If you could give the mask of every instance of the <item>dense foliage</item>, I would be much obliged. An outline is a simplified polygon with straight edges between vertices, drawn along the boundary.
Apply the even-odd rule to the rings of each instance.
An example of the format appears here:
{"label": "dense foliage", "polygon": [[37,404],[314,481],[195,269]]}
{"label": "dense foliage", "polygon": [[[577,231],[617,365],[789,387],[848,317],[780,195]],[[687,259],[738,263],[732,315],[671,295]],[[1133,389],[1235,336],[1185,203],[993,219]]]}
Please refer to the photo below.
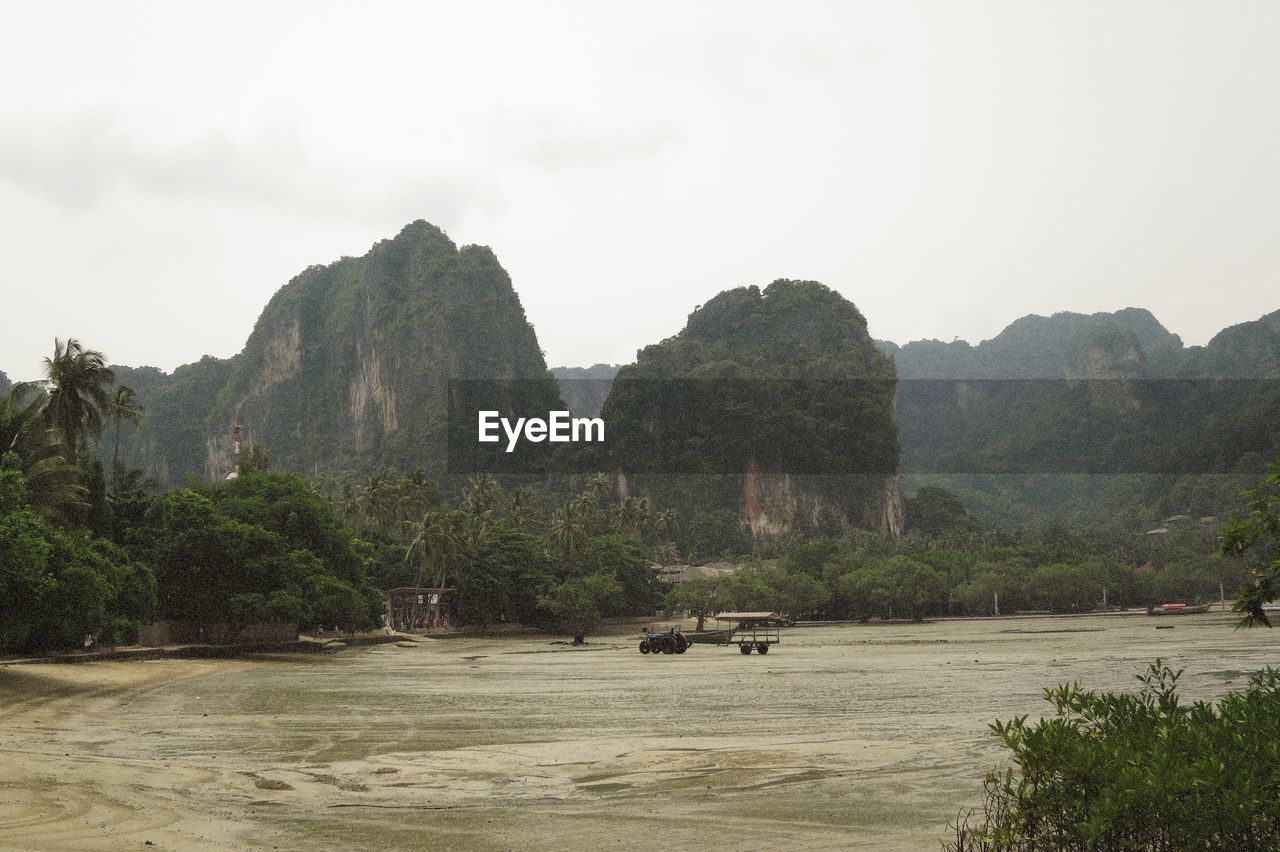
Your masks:
{"label": "dense foliage", "polygon": [[1030,724],[1024,717],[992,725],[1015,766],[987,778],[984,808],[962,820],[948,849],[1029,852],[1036,850],[1164,850],[1213,849],[1258,850],[1280,848],[1280,680],[1280,672],[1270,668],[1252,677],[1246,689],[1229,693],[1218,702],[1183,703],[1176,690],[1179,674],[1157,661],[1144,676],[1139,694],[1097,693],[1071,683],[1044,691],[1057,715]]}
{"label": "dense foliage", "polygon": [[79,646],[84,636],[97,634],[103,642],[131,642],[138,626],[153,619],[156,610],[157,584],[150,569],[110,542],[63,528],[38,514],[30,505],[23,475],[12,462],[17,458],[10,452],[0,473],[0,652],[26,651]]}
{"label": "dense foliage", "polygon": [[[932,616],[981,616],[1018,611],[1087,612],[1103,607],[1148,607],[1167,602],[1203,603],[1234,594],[1250,581],[1249,571],[1236,561],[1216,559],[1217,527],[1185,520],[1159,536],[1140,530],[1050,528],[972,531],[963,523],[944,525],[942,533],[913,532],[896,540],[863,531],[849,530],[842,537],[794,540],[781,558],[766,560],[748,556],[735,574],[691,582],[675,589],[670,604],[694,614],[735,609],[777,611],[805,619],[887,618],[916,619]],[[924,496],[936,505],[955,507],[954,495],[934,494]],[[965,519],[962,512],[946,516],[958,521]]]}
{"label": "dense foliage", "polygon": [[1235,607],[1243,616],[1243,623],[1250,626],[1260,624],[1271,626],[1262,606],[1280,596],[1280,458],[1272,466],[1270,474],[1245,495],[1249,504],[1248,514],[1243,518],[1232,516],[1224,525],[1220,550],[1221,555],[1233,558],[1248,565],[1252,581],[1244,586]]}

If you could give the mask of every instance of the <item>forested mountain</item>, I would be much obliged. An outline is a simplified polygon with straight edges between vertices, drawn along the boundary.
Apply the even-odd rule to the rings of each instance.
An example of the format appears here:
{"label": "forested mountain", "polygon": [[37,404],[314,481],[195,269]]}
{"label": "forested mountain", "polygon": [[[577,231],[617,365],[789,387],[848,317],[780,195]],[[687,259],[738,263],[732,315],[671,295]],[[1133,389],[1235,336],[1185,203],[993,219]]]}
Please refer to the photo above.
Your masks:
{"label": "forested mountain", "polygon": [[897,414],[908,486],[942,485],[962,495],[976,515],[989,522],[1156,523],[1167,516],[1213,516],[1236,507],[1236,496],[1280,449],[1280,312],[1225,329],[1203,347],[1186,347],[1146,310],[1130,308],[1109,314],[1029,316],[1016,321],[994,338],[974,346],[964,342],[916,341],[906,345],[880,344],[896,360],[901,378]]}
{"label": "forested mountain", "polygon": [[561,408],[556,387],[509,278],[487,246],[457,246],[439,229],[420,220],[407,226],[393,239],[377,243],[366,255],[308,268],[279,291],[266,306],[242,352],[227,361],[208,357],[166,375],[152,368],[115,368],[119,380],[136,388],[147,415],[141,429],[127,431],[122,457],[166,483],[225,477],[231,468],[230,427],[235,422],[244,427],[244,442],[265,446],[275,467],[311,474],[392,466],[406,470],[421,465],[438,474],[446,468],[446,420],[449,380],[516,379],[512,410]]}
{"label": "forested mountain", "polygon": [[692,313],[680,334],[640,351],[636,363],[620,368],[602,412],[612,434],[606,468],[620,472],[623,490],[637,490],[692,515],[718,512],[725,526],[743,525],[760,537],[847,523],[897,534],[902,526],[897,437],[892,417],[894,375],[893,362],[877,349],[857,308],[837,293],[816,282],[779,280],[762,290],[755,286],[725,291]]}
{"label": "forested mountain", "polygon": [[1205,347],[1184,347],[1180,338],[1163,327],[1147,309],[1127,308],[1113,313],[1084,314],[1061,312],[1048,317],[1028,315],[1012,322],[1000,334],[975,346],[959,339],[949,343],[936,340],[914,341],[901,346],[888,341],[878,341],[883,350],[894,357],[901,379],[1050,379],[1127,377],[1132,378],[1280,378],[1280,311],[1222,330]]}
{"label": "forested mountain", "polygon": [[[489,248],[454,245],[440,229],[419,220],[360,257],[308,268],[282,288],[266,306],[242,352],[227,360],[207,357],[172,372],[112,365],[118,381],[134,388],[146,413],[139,424],[121,423],[121,460],[167,485],[226,477],[231,465],[230,426],[244,426],[244,443],[264,446],[274,467],[311,475],[422,467],[437,476],[450,470],[446,424],[449,405],[474,403],[474,388],[451,380],[483,380],[482,398],[512,412],[568,408],[577,415],[605,414],[611,440],[607,456],[579,456],[569,470],[605,469],[623,473],[622,485],[658,489],[657,474],[694,471],[723,478],[722,486],[665,496],[670,504],[716,506],[719,541],[741,522],[758,534],[838,521],[895,530],[902,516],[894,472],[901,468],[909,489],[939,484],[961,495],[980,522],[1157,521],[1170,515],[1216,515],[1228,508],[1235,492],[1280,450],[1280,311],[1223,330],[1205,346],[1187,347],[1146,309],[1023,317],[981,344],[921,340],[901,345],[871,340],[861,313],[838,294],[812,282],[778,281],[769,287],[728,290],[694,312],[679,335],[641,350],[635,365],[548,368],[510,280]],[[855,477],[824,492],[822,473]],[[108,460],[115,441],[102,439],[98,451]],[[12,383],[0,372],[0,393]]]}

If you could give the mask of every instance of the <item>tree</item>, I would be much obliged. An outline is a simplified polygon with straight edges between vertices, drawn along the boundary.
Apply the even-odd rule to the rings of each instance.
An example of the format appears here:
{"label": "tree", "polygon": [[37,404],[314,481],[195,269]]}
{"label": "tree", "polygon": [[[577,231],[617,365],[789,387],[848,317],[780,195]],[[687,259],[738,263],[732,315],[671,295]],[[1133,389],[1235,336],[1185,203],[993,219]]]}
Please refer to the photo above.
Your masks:
{"label": "tree", "polygon": [[654,568],[648,550],[632,535],[616,534],[591,537],[583,547],[580,563],[589,574],[602,574],[614,578],[618,583],[616,596],[598,601],[602,615],[611,616],[651,614],[660,604],[664,590]]}
{"label": "tree", "polygon": [[575,555],[586,541],[588,531],[582,520],[582,511],[576,503],[571,503],[555,511],[552,516],[549,531],[552,541],[559,547],[566,558],[570,558]]}
{"label": "tree", "polygon": [[1270,473],[1244,495],[1249,502],[1249,514],[1243,518],[1231,516],[1222,525],[1219,555],[1237,559],[1249,566],[1253,580],[1241,589],[1233,608],[1241,617],[1241,624],[1249,626],[1263,625],[1272,626],[1262,606],[1280,595],[1280,457],[1272,465]]}
{"label": "tree", "polygon": [[674,585],[669,594],[669,602],[673,609],[687,612],[697,620],[696,632],[704,631],[706,617],[720,610],[723,596],[723,583],[721,578],[694,578]]}
{"label": "tree", "polygon": [[398,490],[394,475],[391,471],[383,470],[370,474],[359,487],[355,502],[360,512],[371,527],[384,531],[393,529],[401,517],[401,508]]}
{"label": "tree", "polygon": [[43,359],[49,398],[44,413],[48,421],[60,434],[68,453],[68,462],[78,463],[88,439],[100,437],[103,429],[104,415],[110,405],[110,389],[114,382],[114,375],[108,367],[101,352],[84,349],[78,340],[70,338],[65,342],[55,339],[54,357]]}
{"label": "tree", "polygon": [[673,543],[679,530],[679,513],[673,509],[667,509],[658,512],[655,518],[655,527],[659,539],[667,543]]}
{"label": "tree", "polygon": [[108,400],[105,413],[114,423],[114,432],[112,466],[112,494],[118,493],[120,480],[119,441],[122,422],[126,421],[137,424],[145,411],[138,400],[136,391],[128,385],[120,384],[115,387]]}
{"label": "tree", "polygon": [[544,540],[502,523],[492,526],[481,547],[464,558],[465,569],[459,572],[453,613],[461,623],[486,624],[495,622],[533,624],[546,621],[546,613],[538,607],[538,593],[554,583],[554,567]]}
{"label": "tree", "polygon": [[1280,672],[1270,668],[1252,676],[1244,690],[1228,692],[1220,701],[1184,703],[1176,688],[1180,674],[1157,660],[1140,679],[1142,692],[1097,693],[1072,682],[1043,691],[1056,713],[1029,723],[1026,716],[991,725],[1017,768],[987,775],[985,806],[958,821],[955,844],[944,844],[946,850],[1119,850],[1274,849],[1280,847],[1280,811],[1274,806],[1280,783],[1280,750],[1274,737],[1262,733],[1280,729]]}
{"label": "tree", "polygon": [[1057,612],[1087,612],[1102,599],[1102,586],[1095,566],[1084,564],[1055,563],[1040,567],[1031,576],[1029,587],[1033,604]]}
{"label": "tree", "polygon": [[920,620],[927,614],[941,610],[946,604],[947,589],[945,576],[925,564],[905,556],[895,556],[885,560],[875,562],[856,569],[839,580],[840,593],[848,600],[853,613],[862,618],[873,616],[905,618]]}
{"label": "tree", "polygon": [[551,614],[553,625],[562,632],[578,637],[584,636],[600,623],[602,604],[621,594],[616,579],[603,575],[593,575],[565,581],[554,586],[545,594],[539,597],[539,604]]}
{"label": "tree", "polygon": [[533,531],[537,523],[536,496],[532,488],[526,485],[518,488],[510,495],[509,506],[509,518],[512,525],[518,529],[528,532]]}
{"label": "tree", "polygon": [[482,473],[469,481],[464,491],[463,502],[468,512],[474,515],[481,515],[490,513],[498,509],[503,499],[503,491],[498,482],[489,473]]}
{"label": "tree", "polygon": [[0,459],[8,455],[12,458],[6,465],[21,470],[26,482],[27,501],[34,511],[51,518],[68,519],[87,507],[81,469],[67,461],[66,452],[57,433],[42,415],[48,396],[33,383],[19,383],[0,399]]}
{"label": "tree", "polygon": [[460,544],[452,514],[445,508],[426,513],[413,527],[413,538],[405,553],[405,561],[411,561],[415,553],[420,554],[418,586],[425,586],[434,573],[437,588],[444,588],[448,577],[449,569],[457,557]]}
{"label": "tree", "polygon": [[960,498],[952,492],[936,487],[921,487],[915,496],[906,500],[904,505],[906,526],[908,530],[918,530],[930,535],[938,535],[951,530],[968,528],[970,521],[969,516]]}
{"label": "tree", "polygon": [[268,451],[258,443],[251,443],[241,455],[239,462],[239,474],[243,475],[270,471],[270,461]]}
{"label": "tree", "polygon": [[0,468],[0,652],[78,647],[85,634],[99,634],[104,642],[128,641],[139,624],[155,617],[156,587],[152,572],[109,542],[65,531],[31,510],[26,498],[26,486],[20,471]]}

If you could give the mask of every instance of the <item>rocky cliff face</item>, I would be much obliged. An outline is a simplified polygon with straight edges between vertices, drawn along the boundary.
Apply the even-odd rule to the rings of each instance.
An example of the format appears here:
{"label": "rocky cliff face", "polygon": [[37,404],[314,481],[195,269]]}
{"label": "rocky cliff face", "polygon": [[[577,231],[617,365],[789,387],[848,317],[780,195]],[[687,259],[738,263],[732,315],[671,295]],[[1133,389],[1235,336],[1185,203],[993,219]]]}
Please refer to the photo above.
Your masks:
{"label": "rocky cliff face", "polygon": [[851,524],[898,535],[902,529],[902,496],[897,470],[898,445],[892,417],[895,379],[891,361],[875,348],[860,312],[842,296],[815,282],[776,281],[763,291],[755,287],[726,291],[693,313],[681,334],[640,351],[637,362],[620,369],[601,413],[615,436],[611,452],[629,492],[650,494],[659,504],[681,506],[686,513],[731,509],[756,538]]}
{"label": "rocky cliff face", "polygon": [[308,473],[389,466],[409,468],[420,464],[437,474],[444,470],[448,382],[452,379],[522,379],[524,390],[542,398],[543,410],[558,406],[558,392],[509,278],[488,247],[457,247],[440,229],[421,221],[406,226],[396,238],[378,243],[364,256],[308,268],[282,288],[266,306],[242,352],[228,360],[210,359],[178,369],[172,376],[125,368],[122,380],[136,384],[149,413],[146,427],[128,440],[130,460],[171,485],[190,477],[223,478],[232,469],[231,424],[242,424],[245,442],[265,446],[275,467]]}
{"label": "rocky cliff face", "polygon": [[880,531],[894,537],[900,536],[904,528],[904,513],[900,474],[870,477],[827,477],[817,481],[793,474],[761,472],[752,458],[742,479],[741,518],[755,537],[777,537],[797,529],[818,530],[831,521]]}

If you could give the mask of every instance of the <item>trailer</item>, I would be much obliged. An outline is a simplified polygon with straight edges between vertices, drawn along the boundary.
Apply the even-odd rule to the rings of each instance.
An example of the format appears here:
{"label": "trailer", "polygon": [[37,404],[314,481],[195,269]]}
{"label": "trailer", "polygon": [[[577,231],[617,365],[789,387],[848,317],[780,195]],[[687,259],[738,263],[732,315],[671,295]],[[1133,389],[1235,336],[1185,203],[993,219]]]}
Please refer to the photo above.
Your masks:
{"label": "trailer", "polygon": [[741,654],[748,655],[754,650],[760,654],[767,654],[772,646],[781,642],[781,629],[785,626],[789,626],[790,622],[776,612],[729,612],[712,616],[717,621],[729,623],[731,629],[722,645],[737,645]]}

